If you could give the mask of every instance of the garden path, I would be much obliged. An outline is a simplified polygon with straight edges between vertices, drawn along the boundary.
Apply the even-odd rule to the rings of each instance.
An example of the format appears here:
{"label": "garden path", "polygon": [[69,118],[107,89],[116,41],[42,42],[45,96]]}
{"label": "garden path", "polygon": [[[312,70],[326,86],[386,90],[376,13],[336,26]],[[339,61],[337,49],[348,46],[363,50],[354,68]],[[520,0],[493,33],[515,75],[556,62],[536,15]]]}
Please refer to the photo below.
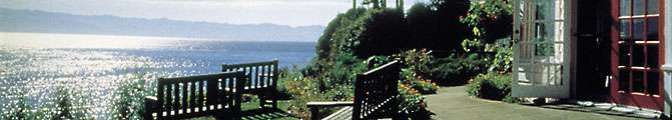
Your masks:
{"label": "garden path", "polygon": [[468,96],[465,91],[466,87],[464,86],[457,86],[455,87],[444,87],[440,88],[437,94],[430,95],[426,95],[426,99],[430,110],[436,114],[433,118],[441,120],[453,119],[458,120],[501,120],[505,119],[516,120],[585,120],[620,120],[643,119],[641,118],[621,116],[617,114],[604,114],[592,112],[587,112],[553,109],[536,106],[531,106],[487,100]]}

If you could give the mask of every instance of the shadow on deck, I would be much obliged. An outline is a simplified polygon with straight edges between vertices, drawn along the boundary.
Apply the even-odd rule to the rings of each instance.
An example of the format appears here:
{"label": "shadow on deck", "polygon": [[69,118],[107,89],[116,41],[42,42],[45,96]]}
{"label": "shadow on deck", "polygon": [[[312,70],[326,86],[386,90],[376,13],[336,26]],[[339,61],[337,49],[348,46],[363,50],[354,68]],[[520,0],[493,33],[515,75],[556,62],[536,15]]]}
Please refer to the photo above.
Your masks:
{"label": "shadow on deck", "polygon": [[577,105],[572,103],[557,103],[555,104],[544,104],[540,105],[530,104],[526,104],[524,105],[530,106],[534,106],[542,108],[560,110],[580,112],[596,114],[608,115],[613,116],[618,116],[634,118],[641,119],[655,119],[658,117],[659,113],[652,112],[643,110],[641,110],[614,105],[608,104],[604,105],[586,106]]}
{"label": "shadow on deck", "polygon": [[259,109],[249,110],[243,111],[242,116],[242,120],[259,120],[278,119],[297,119],[295,118],[285,111],[278,109],[266,108],[268,109]]}
{"label": "shadow on deck", "polygon": [[278,120],[297,120],[299,119],[291,115],[285,111],[278,109],[266,108],[264,109],[259,109],[245,110],[240,114],[242,115],[240,119],[237,119],[232,117],[226,116],[218,117],[213,115],[211,116],[207,116],[188,119],[191,120],[271,120],[269,119]]}
{"label": "shadow on deck", "polygon": [[[426,95],[427,105],[430,110],[437,114],[432,118],[437,119],[459,119],[470,120],[474,119],[483,120],[499,120],[503,118],[515,120],[537,120],[541,119],[548,120],[601,120],[605,119],[614,120],[631,120],[648,119],[648,117],[641,116],[637,116],[637,112],[631,113],[621,113],[608,111],[610,108],[596,107],[586,107],[570,104],[559,104],[531,105],[504,103],[500,101],[495,101],[472,97],[467,95],[465,86],[456,86],[454,87],[444,87],[440,88],[437,94],[431,95]],[[610,109],[612,110],[616,109],[616,107]]]}

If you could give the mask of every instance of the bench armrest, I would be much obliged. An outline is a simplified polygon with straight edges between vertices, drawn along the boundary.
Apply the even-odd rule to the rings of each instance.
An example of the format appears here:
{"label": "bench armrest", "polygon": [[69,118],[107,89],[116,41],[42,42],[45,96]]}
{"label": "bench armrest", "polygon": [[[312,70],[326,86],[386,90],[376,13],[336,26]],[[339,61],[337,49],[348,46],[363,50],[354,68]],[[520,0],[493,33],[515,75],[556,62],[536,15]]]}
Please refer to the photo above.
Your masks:
{"label": "bench armrest", "polygon": [[153,119],[153,115],[151,115],[155,112],[153,111],[157,111],[158,105],[158,98],[154,96],[145,96],[144,101],[145,108],[144,106],[145,111],[144,116],[145,120],[149,120]]}
{"label": "bench armrest", "polygon": [[146,110],[152,110],[156,108],[158,103],[158,98],[155,96],[145,96],[144,100],[145,104],[145,105]]}
{"label": "bench armrest", "polygon": [[353,106],[355,102],[351,101],[345,101],[339,102],[333,101],[329,101],[327,102],[308,102],[307,105],[311,112],[311,120],[318,120],[320,117],[319,113],[319,109],[327,107],[336,107]]}
{"label": "bench armrest", "polygon": [[158,101],[158,98],[155,96],[145,96],[145,100],[151,100]]}

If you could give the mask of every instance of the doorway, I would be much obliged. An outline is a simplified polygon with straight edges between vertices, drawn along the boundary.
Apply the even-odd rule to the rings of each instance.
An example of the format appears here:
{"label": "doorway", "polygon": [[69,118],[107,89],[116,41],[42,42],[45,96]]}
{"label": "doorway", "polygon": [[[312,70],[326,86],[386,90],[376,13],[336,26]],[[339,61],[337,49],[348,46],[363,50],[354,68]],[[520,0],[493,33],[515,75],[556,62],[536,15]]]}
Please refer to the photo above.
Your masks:
{"label": "doorway", "polygon": [[577,5],[576,24],[576,34],[573,35],[576,37],[576,79],[575,83],[576,89],[575,93],[577,99],[604,102],[609,102],[609,90],[608,81],[610,74],[610,64],[611,60],[610,58],[611,40],[609,34],[610,23],[611,24],[609,0],[579,0]]}

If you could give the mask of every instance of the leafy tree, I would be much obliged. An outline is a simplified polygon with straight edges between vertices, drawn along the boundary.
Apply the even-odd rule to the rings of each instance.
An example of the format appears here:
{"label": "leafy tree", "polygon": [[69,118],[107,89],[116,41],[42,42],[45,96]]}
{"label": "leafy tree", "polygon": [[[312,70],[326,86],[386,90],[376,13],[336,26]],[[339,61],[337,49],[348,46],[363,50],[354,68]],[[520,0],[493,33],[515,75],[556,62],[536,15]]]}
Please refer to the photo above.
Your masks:
{"label": "leafy tree", "polygon": [[366,18],[362,20],[365,29],[361,33],[357,38],[355,43],[353,51],[355,55],[361,58],[367,58],[371,56],[378,55],[390,55],[402,51],[404,47],[403,41],[408,39],[407,28],[406,23],[402,13],[396,10],[390,9],[382,9],[380,10],[371,10]]}
{"label": "leafy tree", "polygon": [[462,44],[465,50],[470,51],[493,51],[494,47],[486,48],[486,44],[491,44],[495,43],[497,39],[507,38],[511,35],[512,25],[512,12],[511,14],[512,7],[509,0],[486,0],[476,4],[472,4],[469,9],[467,16],[461,19],[461,23],[467,24],[471,32],[470,36]]}
{"label": "leafy tree", "polygon": [[460,44],[465,37],[466,39],[467,30],[467,26],[461,22],[460,23],[460,18],[466,16],[468,10],[470,5],[470,0],[432,0],[430,6],[436,10],[436,14],[438,21],[437,25],[438,33],[436,34],[435,41],[431,41],[435,43],[427,47],[433,50],[444,50],[449,51],[462,52],[459,50],[454,49],[456,48],[460,48]]}
{"label": "leafy tree", "polygon": [[323,59],[328,58],[331,51],[331,46],[332,42],[331,40],[333,36],[332,34],[336,31],[337,28],[341,26],[341,19],[345,18],[344,17],[344,14],[340,14],[329,23],[325,29],[322,36],[319,37],[316,48],[317,56],[318,59]]}
{"label": "leafy tree", "polygon": [[407,21],[408,23],[410,36],[413,41],[407,41],[406,46],[413,48],[433,48],[431,44],[435,44],[436,39],[439,35],[439,28],[438,24],[439,24],[437,13],[435,10],[433,10],[427,5],[423,3],[416,3],[409,9],[407,17]]}

